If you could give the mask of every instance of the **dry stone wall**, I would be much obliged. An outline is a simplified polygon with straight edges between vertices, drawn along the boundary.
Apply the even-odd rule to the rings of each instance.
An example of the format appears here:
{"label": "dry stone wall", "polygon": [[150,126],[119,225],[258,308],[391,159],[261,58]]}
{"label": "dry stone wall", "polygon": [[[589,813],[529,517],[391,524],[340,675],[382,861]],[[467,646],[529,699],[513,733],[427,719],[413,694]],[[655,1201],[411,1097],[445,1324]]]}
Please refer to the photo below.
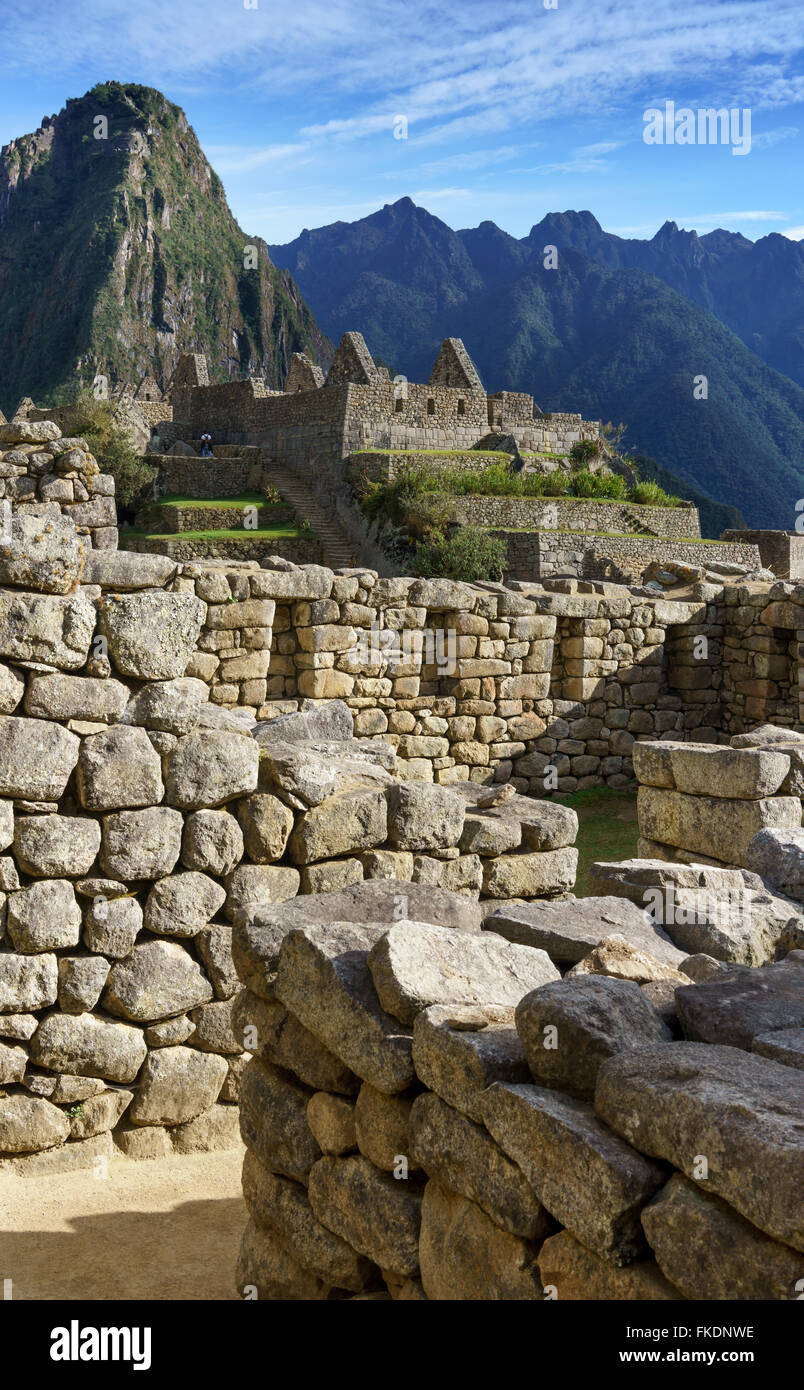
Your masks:
{"label": "dry stone wall", "polygon": [[719,957],[689,953],[675,927],[662,928],[630,896],[627,880],[619,896],[506,905],[483,917],[461,912],[445,896],[424,899],[406,884],[384,898],[369,884],[327,897],[244,911],[235,925],[235,961],[245,988],[235,1015],[254,1052],[242,1079],[243,1189],[249,1213],[235,1279],[241,1296],[271,1300],[626,1300],[727,1299],[796,1300],[804,1272],[804,1229],[801,1222],[804,981],[804,952],[793,950],[760,971],[733,966],[739,939],[722,941]]}
{"label": "dry stone wall", "polygon": [[84,544],[97,549],[116,550],[118,541],[114,478],[102,473],[83,438],[63,438],[57,424],[50,420],[16,419],[0,426],[0,497],[4,500],[6,523],[10,525],[11,512],[16,512],[28,521],[18,523],[35,527],[38,518],[46,528],[48,518],[63,516],[73,523]]}
{"label": "dry stone wall", "polygon": [[253,715],[210,700],[210,685],[193,672],[212,653],[224,687],[230,679],[238,695],[262,695],[248,686],[268,670],[276,601],[265,589],[321,581],[321,569],[255,571],[238,598],[226,578],[216,574],[184,577],[166,557],[90,549],[65,515],[42,516],[23,507],[13,513],[12,537],[0,549],[0,1162],[24,1173],[54,1172],[95,1163],[117,1151],[136,1159],[234,1144],[239,1086],[247,1049],[233,1029],[232,1013],[239,986],[232,959],[232,921],[242,909],[372,879],[412,880],[410,890],[430,897],[442,884],[457,894],[456,912],[472,912],[472,898],[553,897],[568,892],[575,878],[577,820],[570,810],[509,797],[502,825],[494,807],[476,808],[473,794],[401,782],[392,746],[353,737],[352,713],[338,701],[258,725]]}

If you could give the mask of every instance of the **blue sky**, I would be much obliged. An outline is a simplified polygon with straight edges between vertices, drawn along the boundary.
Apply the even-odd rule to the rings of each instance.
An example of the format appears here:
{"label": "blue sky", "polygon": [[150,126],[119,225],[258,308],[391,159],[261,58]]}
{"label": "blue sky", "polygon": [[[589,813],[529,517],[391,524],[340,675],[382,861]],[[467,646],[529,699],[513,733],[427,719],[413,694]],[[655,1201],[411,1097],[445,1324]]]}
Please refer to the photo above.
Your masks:
{"label": "blue sky", "polygon": [[[42,119],[101,80],[133,81],[156,87],[185,109],[244,229],[271,242],[288,241],[305,227],[358,218],[406,194],[457,229],[489,219],[520,237],[548,211],[589,208],[608,231],[650,237],[667,218],[703,233],[721,225],[753,239],[774,231],[804,239],[804,6],[800,0],[501,0],[491,5],[473,0],[447,6],[424,0],[77,0],[1,0],[0,143],[36,128]],[[668,101],[685,108],[724,107],[751,111],[751,150],[735,156],[729,144],[646,145],[643,112]]]}

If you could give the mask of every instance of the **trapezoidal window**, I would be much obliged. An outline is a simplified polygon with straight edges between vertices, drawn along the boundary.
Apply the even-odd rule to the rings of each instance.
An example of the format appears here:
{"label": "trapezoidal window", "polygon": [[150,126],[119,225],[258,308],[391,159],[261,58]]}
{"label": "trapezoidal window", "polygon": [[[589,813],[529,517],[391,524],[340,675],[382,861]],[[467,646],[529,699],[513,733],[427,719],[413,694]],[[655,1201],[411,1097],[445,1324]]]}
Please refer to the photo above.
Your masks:
{"label": "trapezoidal window", "polygon": [[402,413],[403,407],[403,398],[400,396],[395,399],[395,413]]}
{"label": "trapezoidal window", "polygon": [[459,398],[457,404],[457,414],[461,416],[465,415],[465,401],[463,398]]}
{"label": "trapezoidal window", "polygon": [[427,403],[427,415],[435,415],[435,402],[433,398],[428,398]]}

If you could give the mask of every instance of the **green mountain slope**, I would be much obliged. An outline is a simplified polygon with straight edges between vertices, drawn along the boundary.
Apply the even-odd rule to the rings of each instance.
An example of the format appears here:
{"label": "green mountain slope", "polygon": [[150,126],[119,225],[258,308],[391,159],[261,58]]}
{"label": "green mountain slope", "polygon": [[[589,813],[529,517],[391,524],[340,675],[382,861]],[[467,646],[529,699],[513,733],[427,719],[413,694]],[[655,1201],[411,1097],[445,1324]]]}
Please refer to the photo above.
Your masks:
{"label": "green mountain slope", "polygon": [[[274,386],[281,385],[291,352],[305,350],[325,365],[332,347],[321,333],[291,276],[272,263],[265,243],[245,235],[229,211],[220,179],[211,169],[183,112],[154,89],[108,82],[70,102],[35,133],[15,139],[0,152],[0,406],[8,412],[25,393],[38,401],[56,397],[101,371],[114,383],[140,380],[150,372],[164,388],[182,351],[206,352],[212,380],[259,372]],[[244,268],[244,249],[257,247],[257,268]],[[99,116],[108,121],[106,138],[96,138]]]}
{"label": "green mountain slope", "polygon": [[[439,342],[448,335],[462,336],[488,390],[505,388],[531,392],[542,410],[576,410],[588,417],[627,422],[626,447],[649,456],[698,490],[742,512],[752,526],[794,527],[796,501],[804,495],[804,390],[761,360],[712,313],[675,291],[655,275],[639,269],[602,266],[575,249],[561,249],[557,269],[544,269],[541,236],[519,242],[488,222],[471,232],[453,232],[429,213],[404,199],[359,222],[317,229],[270,253],[295,276],[323,328],[332,335],[359,326],[371,347],[413,380],[427,379]],[[708,400],[693,398],[694,377],[708,378]]]}

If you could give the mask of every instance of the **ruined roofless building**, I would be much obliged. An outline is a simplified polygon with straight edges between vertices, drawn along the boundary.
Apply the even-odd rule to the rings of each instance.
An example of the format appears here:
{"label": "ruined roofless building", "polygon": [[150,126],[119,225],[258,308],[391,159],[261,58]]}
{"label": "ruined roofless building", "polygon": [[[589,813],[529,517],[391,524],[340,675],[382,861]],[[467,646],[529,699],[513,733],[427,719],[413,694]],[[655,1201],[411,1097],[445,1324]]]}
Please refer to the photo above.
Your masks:
{"label": "ruined roofless building", "polygon": [[[579,414],[543,413],[528,393],[508,392],[487,393],[461,339],[449,338],[442,343],[427,383],[415,383],[399,376],[392,380],[374,361],[360,332],[344,333],[326,378],[312,361],[299,353],[292,357],[284,392],[271,391],[260,377],[210,385],[204,356],[197,354],[183,356],[171,382],[172,422],[162,421],[158,431],[164,446],[177,438],[196,439],[208,431],[218,443],[257,445],[301,476],[341,475],[343,460],[355,451],[370,449],[416,449],[461,450],[482,446],[489,434],[513,436],[521,450],[567,452],[578,439],[599,437],[599,421],[584,421]],[[486,447],[500,447],[490,440]]]}

